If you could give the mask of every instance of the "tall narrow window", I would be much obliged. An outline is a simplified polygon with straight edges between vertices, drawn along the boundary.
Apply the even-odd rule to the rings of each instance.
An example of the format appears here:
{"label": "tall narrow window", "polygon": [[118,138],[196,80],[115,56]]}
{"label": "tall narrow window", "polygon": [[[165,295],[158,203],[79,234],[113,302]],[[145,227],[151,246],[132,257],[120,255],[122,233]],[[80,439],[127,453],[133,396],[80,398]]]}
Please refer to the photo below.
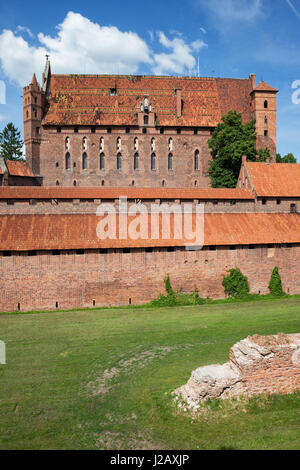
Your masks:
{"label": "tall narrow window", "polygon": [[100,139],[100,152],[104,152],[104,139],[102,136]]}
{"label": "tall narrow window", "polygon": [[117,139],[116,147],[118,152],[121,152],[121,139],[119,136]]}
{"label": "tall narrow window", "polygon": [[155,150],[155,138],[152,138],[151,141],[151,151],[154,152]]}
{"label": "tall narrow window", "polygon": [[66,137],[65,142],[65,149],[67,152],[70,148],[70,141],[69,137]]}
{"label": "tall narrow window", "polygon": [[194,156],[194,169],[195,171],[199,171],[199,150],[196,150]]}
{"label": "tall narrow window", "polygon": [[266,99],[264,102],[264,108],[267,109],[268,107],[268,102]]}
{"label": "tall narrow window", "polygon": [[139,157],[138,153],[135,153],[134,156],[134,170],[138,170],[139,168]]}
{"label": "tall narrow window", "polygon": [[120,170],[122,169],[122,158],[121,153],[118,153],[117,156],[117,169]]}
{"label": "tall narrow window", "polygon": [[70,169],[70,161],[71,159],[70,154],[68,151],[65,156],[65,169],[68,170]]}
{"label": "tall narrow window", "polygon": [[267,124],[268,123],[268,119],[266,115],[264,118],[264,123]]}
{"label": "tall narrow window", "polygon": [[172,138],[169,138],[168,143],[169,152],[172,152],[173,148],[173,143]]}
{"label": "tall narrow window", "polygon": [[169,153],[168,158],[168,169],[169,171],[173,170],[173,157],[172,153]]}
{"label": "tall narrow window", "polygon": [[87,150],[87,139],[85,136],[82,141],[82,148],[83,150]]}
{"label": "tall narrow window", "polygon": [[138,151],[138,139],[139,138],[135,137],[134,142],[134,150],[137,151]]}
{"label": "tall narrow window", "polygon": [[155,153],[152,153],[151,156],[151,170],[154,171],[156,170],[156,157]]}
{"label": "tall narrow window", "polygon": [[82,169],[85,170],[87,169],[87,154],[84,152],[82,156]]}
{"label": "tall narrow window", "polygon": [[144,115],[144,125],[148,125],[148,116],[146,115]]}
{"label": "tall narrow window", "polygon": [[103,152],[101,152],[100,157],[100,170],[104,170],[105,168],[105,157]]}

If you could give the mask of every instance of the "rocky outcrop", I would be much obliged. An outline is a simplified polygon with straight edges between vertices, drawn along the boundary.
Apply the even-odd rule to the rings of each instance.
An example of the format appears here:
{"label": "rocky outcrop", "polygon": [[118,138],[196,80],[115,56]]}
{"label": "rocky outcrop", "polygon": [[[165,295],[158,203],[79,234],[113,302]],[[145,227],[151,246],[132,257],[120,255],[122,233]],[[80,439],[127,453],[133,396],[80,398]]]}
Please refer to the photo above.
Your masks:
{"label": "rocky outcrop", "polygon": [[230,361],[222,365],[218,364],[201,367],[193,371],[191,377],[187,383],[174,391],[175,395],[180,396],[187,404],[189,408],[196,410],[201,402],[208,398],[227,398],[245,395],[250,396],[255,394],[290,393],[300,389],[300,334],[284,334],[280,333],[276,335],[264,336],[255,335],[247,337],[234,345],[230,350]]}

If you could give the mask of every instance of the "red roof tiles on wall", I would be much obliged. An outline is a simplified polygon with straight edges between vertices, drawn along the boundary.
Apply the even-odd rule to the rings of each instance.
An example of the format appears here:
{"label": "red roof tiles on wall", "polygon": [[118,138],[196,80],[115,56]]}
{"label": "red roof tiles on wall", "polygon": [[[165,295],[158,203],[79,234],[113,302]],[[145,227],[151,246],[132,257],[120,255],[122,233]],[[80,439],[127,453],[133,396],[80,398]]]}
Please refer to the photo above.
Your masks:
{"label": "red roof tiles on wall", "polygon": [[35,176],[30,168],[26,162],[27,161],[20,161],[6,160],[5,163],[7,167],[8,171],[8,173],[12,176],[35,177],[33,176]]}
{"label": "red roof tiles on wall", "polygon": [[[58,249],[62,250],[81,249],[136,247],[182,246],[192,244],[187,238],[175,239],[172,230],[170,238],[166,240],[161,238],[157,239],[108,239],[102,240],[98,239],[96,232],[97,225],[103,218],[92,214],[51,215],[0,215],[0,250],[24,251],[31,250],[47,250]],[[215,214],[204,214],[204,245],[232,245],[300,243],[300,217],[296,214],[247,213],[243,214]],[[193,222],[195,228],[196,221],[194,213]],[[128,217],[128,222],[132,221],[134,217]],[[148,223],[149,233],[152,224]],[[171,217],[171,227],[173,224],[173,217]]]}
{"label": "red roof tiles on wall", "polygon": [[255,191],[258,197],[300,197],[300,164],[284,163],[275,163],[247,162],[246,165]]}

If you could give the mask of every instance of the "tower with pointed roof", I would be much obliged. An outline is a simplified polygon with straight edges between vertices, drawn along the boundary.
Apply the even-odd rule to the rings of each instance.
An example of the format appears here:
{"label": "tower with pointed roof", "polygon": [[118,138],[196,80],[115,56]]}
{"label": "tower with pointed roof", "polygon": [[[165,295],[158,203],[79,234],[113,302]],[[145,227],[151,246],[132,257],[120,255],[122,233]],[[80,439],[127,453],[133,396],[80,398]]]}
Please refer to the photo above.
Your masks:
{"label": "tower with pointed roof", "polygon": [[252,116],[256,119],[257,144],[257,148],[269,148],[273,160],[276,160],[276,95],[278,90],[270,86],[261,80],[257,87],[255,81],[252,82],[251,103]]}
{"label": "tower with pointed roof", "polygon": [[37,81],[35,73],[34,73],[31,83],[23,89],[24,134],[24,141],[26,149],[26,160],[33,172],[38,175],[40,174],[40,154],[41,132],[41,124],[43,112],[43,107],[44,101],[41,88]]}

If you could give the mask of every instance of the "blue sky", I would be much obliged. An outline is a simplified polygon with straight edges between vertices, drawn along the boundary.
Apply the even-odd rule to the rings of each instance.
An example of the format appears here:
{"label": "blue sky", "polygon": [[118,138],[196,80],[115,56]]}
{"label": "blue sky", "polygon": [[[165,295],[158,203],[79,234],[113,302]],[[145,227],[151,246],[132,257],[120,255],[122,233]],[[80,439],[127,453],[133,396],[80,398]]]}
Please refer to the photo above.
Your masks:
{"label": "blue sky", "polygon": [[[11,120],[23,131],[22,114],[22,86],[29,83],[34,71],[39,81],[44,65],[46,52],[50,53],[51,66],[54,73],[123,73],[177,75],[198,75],[198,63],[201,76],[247,78],[250,73],[256,73],[258,82],[262,79],[279,90],[277,105],[277,149],[282,155],[292,151],[300,163],[300,94],[296,92],[300,85],[300,0],[161,0],[146,2],[137,1],[89,2],[54,0],[43,12],[41,4],[12,0],[0,4],[0,129]],[[6,98],[3,104],[3,82],[6,89]],[[299,104],[292,103],[292,94],[299,100]]]}

